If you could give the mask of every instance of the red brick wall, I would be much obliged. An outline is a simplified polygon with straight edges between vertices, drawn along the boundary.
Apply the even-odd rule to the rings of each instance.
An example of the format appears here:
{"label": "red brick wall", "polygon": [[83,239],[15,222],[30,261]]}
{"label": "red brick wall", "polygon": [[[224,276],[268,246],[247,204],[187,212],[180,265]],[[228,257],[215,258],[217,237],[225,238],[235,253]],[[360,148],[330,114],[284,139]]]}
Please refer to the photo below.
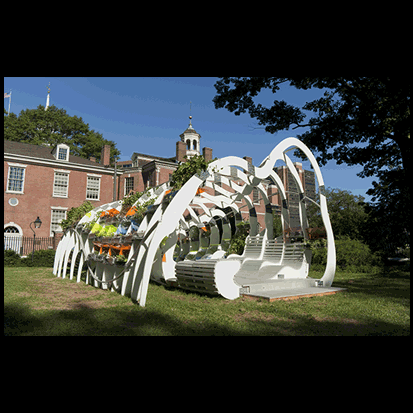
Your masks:
{"label": "red brick wall", "polygon": [[169,181],[170,176],[168,175],[173,174],[174,170],[167,168],[162,168],[161,166],[159,174],[159,184],[161,184]]}
{"label": "red brick wall", "polygon": [[[81,205],[86,199],[86,192],[87,174],[93,172],[71,170],[69,165],[63,169],[70,171],[69,178],[68,198],[53,197],[54,169],[61,169],[56,167],[48,167],[44,166],[27,164],[25,175],[24,188],[24,194],[6,193],[8,170],[8,164],[4,161],[4,225],[13,222],[17,224],[22,228],[24,236],[31,236],[33,233],[30,229],[29,225],[39,216],[42,222],[41,228],[36,230],[36,236],[43,237],[50,237],[51,211],[51,207],[66,207],[69,209]],[[104,175],[98,172],[97,175],[102,175],[100,187],[100,201],[90,201],[95,207],[113,201],[113,180],[112,175]],[[8,202],[10,198],[17,198],[19,202],[17,206],[11,206]]]}
{"label": "red brick wall", "polygon": [[124,174],[119,177],[121,178],[118,178],[118,186],[119,184],[118,193],[118,199],[123,199],[125,195],[125,186],[126,178],[129,177],[133,177],[134,179],[134,185],[133,190],[136,191],[140,192],[144,191],[142,172],[134,171],[128,172],[130,171],[124,171]]}

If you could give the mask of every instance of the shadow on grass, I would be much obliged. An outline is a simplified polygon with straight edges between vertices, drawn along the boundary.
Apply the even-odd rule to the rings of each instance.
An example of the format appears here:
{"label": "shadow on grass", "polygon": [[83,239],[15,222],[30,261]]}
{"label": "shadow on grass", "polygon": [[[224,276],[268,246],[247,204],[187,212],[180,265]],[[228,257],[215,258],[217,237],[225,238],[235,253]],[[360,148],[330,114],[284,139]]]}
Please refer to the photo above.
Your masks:
{"label": "shadow on grass", "polygon": [[168,315],[162,314],[154,310],[145,309],[136,311],[113,309],[93,309],[83,305],[71,310],[44,312],[38,315],[34,315],[31,309],[22,305],[13,304],[4,306],[4,336],[34,335],[43,336],[136,336],[156,335],[187,336],[224,336],[255,335],[294,336],[319,336],[398,335],[410,335],[410,330],[399,325],[372,319],[367,324],[353,320],[346,320],[327,317],[321,319],[310,315],[303,316],[297,315],[292,319],[279,319],[275,318],[269,321],[251,317],[226,326],[216,323],[205,321],[196,322],[192,321],[183,321]]}

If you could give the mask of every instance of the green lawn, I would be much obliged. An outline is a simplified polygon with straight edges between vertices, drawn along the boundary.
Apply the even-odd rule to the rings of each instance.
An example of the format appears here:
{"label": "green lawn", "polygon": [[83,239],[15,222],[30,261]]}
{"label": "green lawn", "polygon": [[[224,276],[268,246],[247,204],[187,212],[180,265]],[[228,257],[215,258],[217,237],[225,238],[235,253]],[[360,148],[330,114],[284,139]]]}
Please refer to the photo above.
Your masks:
{"label": "green lawn", "polygon": [[[82,336],[97,335],[281,335],[291,336],[324,335],[330,336],[353,335],[410,335],[410,273],[399,270],[378,274],[337,273],[334,286],[347,288],[348,290],[332,296],[305,298],[294,301],[277,301],[272,303],[241,298],[234,301],[171,289],[150,282],[146,306],[142,308],[116,293],[112,293],[66,279],[62,280],[53,276],[51,268],[4,268],[4,335],[78,335]],[[320,274],[309,274],[318,279]]]}

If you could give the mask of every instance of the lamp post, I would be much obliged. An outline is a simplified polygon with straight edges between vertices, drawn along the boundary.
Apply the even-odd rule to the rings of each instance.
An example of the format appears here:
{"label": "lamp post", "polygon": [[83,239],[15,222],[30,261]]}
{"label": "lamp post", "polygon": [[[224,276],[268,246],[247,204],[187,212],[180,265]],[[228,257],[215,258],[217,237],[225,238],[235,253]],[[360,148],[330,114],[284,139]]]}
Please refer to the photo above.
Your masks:
{"label": "lamp post", "polygon": [[30,223],[30,229],[33,231],[34,235],[33,247],[32,258],[32,264],[33,262],[34,257],[35,243],[35,239],[36,235],[34,230],[33,229],[31,225],[34,223],[35,228],[37,229],[41,227],[42,222],[38,216],[37,219],[33,222]]}

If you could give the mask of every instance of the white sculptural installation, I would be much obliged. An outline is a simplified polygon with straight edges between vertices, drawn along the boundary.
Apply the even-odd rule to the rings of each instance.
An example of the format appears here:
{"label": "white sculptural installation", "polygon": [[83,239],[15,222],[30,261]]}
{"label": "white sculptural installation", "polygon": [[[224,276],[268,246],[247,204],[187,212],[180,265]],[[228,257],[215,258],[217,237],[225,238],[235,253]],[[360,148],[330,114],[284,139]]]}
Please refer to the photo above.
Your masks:
{"label": "white sculptural installation", "polygon": [[[135,203],[141,205],[150,199],[155,199],[155,203],[149,208],[138,228],[130,223],[125,234],[114,234],[119,245],[127,243],[129,253],[125,266],[112,265],[104,260],[99,261],[93,253],[96,243],[89,231],[84,231],[84,226],[97,218],[97,225],[105,226],[97,211],[122,210],[122,201],[113,202],[94,209],[83,217],[75,227],[66,232],[57,248],[53,271],[57,277],[65,277],[71,257],[69,276],[73,280],[76,262],[78,268],[76,278],[79,283],[83,264],[87,264],[86,283],[129,296],[141,306],[145,306],[149,280],[173,285],[187,290],[219,295],[232,300],[249,291],[254,286],[264,289],[291,289],[303,287],[331,287],[336,270],[336,253],[333,233],[328,213],[322,174],[314,156],[302,142],[295,138],[289,138],[279,143],[259,167],[251,167],[246,160],[236,157],[226,157],[210,163],[206,172],[194,176],[178,191],[173,192],[167,183],[152,189]],[[309,258],[303,244],[293,244],[273,239],[273,218],[268,197],[260,182],[269,177],[277,187],[282,200],[281,219],[283,230],[289,216],[284,187],[279,177],[273,170],[275,163],[279,160],[283,161],[294,178],[300,194],[299,215],[304,238],[308,225],[304,190],[297,172],[286,152],[295,148],[301,149],[310,162],[318,182],[321,216],[327,233],[327,263],[323,277],[319,280],[308,278]],[[226,252],[236,224],[241,221],[237,200],[245,200],[250,212],[251,233],[247,238],[244,253],[240,256],[234,254],[227,256]],[[254,188],[257,188],[266,206],[265,222],[266,228],[259,234],[254,206],[249,197]],[[202,187],[210,187],[220,194],[214,196],[202,191]],[[217,177],[233,191],[231,192],[215,184]],[[196,206],[204,212],[199,217],[190,205]],[[244,181],[244,186],[233,182],[235,169],[237,182]],[[185,220],[184,216],[189,213],[191,220]],[[230,167],[237,167],[249,172],[243,171]]]}

